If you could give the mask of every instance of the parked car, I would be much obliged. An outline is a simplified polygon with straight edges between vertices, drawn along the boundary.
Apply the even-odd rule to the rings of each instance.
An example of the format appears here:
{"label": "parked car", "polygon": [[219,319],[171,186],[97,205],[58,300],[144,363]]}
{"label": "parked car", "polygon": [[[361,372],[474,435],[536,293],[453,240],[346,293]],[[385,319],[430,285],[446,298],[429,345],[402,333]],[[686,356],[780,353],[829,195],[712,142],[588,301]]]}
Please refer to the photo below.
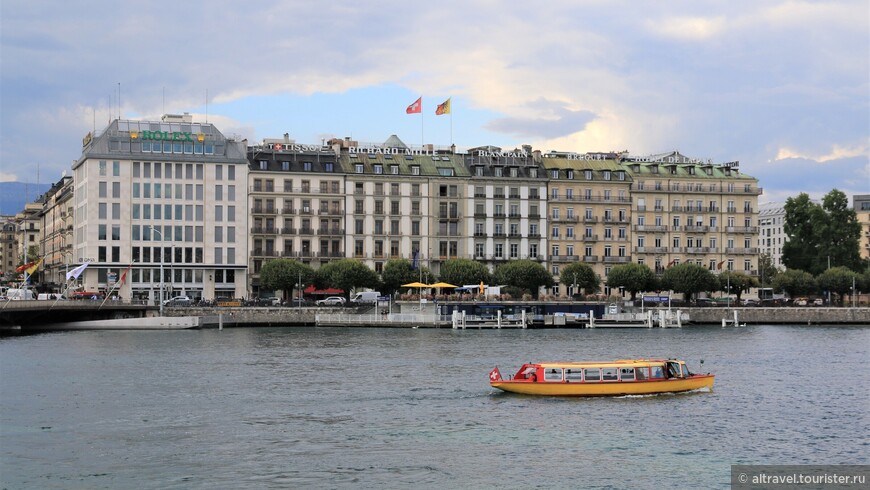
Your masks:
{"label": "parked car", "polygon": [[752,299],[743,299],[743,306],[756,306],[759,304],[758,300]]}
{"label": "parked car", "polygon": [[164,306],[189,306],[192,304],[192,300],[187,296],[182,295],[180,296],[176,296],[172,298],[165,300],[163,303]]}
{"label": "parked car", "polygon": [[336,296],[331,296],[324,299],[316,301],[316,306],[343,306],[345,303],[345,298]]}
{"label": "parked car", "polygon": [[823,306],[824,304],[824,300],[821,298],[817,298],[813,300],[813,305],[818,306]]}
{"label": "parked car", "polygon": [[794,302],[795,306],[807,306],[809,302],[810,301],[806,298],[796,298]]}

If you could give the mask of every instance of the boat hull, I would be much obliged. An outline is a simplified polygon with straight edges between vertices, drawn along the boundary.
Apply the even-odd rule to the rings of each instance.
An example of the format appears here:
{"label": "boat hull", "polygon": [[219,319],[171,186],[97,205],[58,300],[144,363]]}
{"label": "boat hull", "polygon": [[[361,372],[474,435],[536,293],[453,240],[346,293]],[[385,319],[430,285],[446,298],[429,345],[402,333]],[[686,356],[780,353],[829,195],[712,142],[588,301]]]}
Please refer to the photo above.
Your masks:
{"label": "boat hull", "polygon": [[537,382],[525,380],[505,380],[491,381],[492,387],[508,392],[531,395],[558,396],[579,396],[583,397],[602,396],[644,395],[686,392],[705,388],[712,389],[714,382],[714,375],[694,375],[687,378],[683,378],[639,381],[591,382]]}
{"label": "boat hull", "polygon": [[200,317],[147,317],[145,318],[135,318],[79,321],[73,322],[61,322],[42,325],[27,326],[28,330],[68,331],[75,330],[176,330],[201,328]]}

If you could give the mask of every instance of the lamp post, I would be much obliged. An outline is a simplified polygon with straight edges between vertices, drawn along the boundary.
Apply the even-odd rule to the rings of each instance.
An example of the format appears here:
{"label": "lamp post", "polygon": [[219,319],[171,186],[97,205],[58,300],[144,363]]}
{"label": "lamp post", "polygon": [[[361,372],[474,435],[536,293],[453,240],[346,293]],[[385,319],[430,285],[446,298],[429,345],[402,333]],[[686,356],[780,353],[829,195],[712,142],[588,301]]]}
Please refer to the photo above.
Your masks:
{"label": "lamp post", "polygon": [[[160,248],[159,246],[160,254],[160,288],[159,309],[159,313],[162,318],[164,309],[163,301],[164,289],[164,253],[162,242]],[[161,243],[163,239],[162,233],[153,226],[150,226],[151,230],[155,233],[160,236]]]}
{"label": "lamp post", "polygon": [[577,293],[577,273],[576,270],[573,274],[572,298],[572,300],[574,299]]}

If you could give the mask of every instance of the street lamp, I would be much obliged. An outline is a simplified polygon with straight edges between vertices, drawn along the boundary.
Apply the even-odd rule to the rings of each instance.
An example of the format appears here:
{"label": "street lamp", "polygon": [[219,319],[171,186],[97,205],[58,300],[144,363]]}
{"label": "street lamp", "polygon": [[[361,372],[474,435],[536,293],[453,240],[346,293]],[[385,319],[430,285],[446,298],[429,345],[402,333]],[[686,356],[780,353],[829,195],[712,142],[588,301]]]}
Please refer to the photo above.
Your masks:
{"label": "street lamp", "polygon": [[[160,253],[160,288],[159,309],[159,313],[162,318],[164,310],[163,312],[164,304],[163,306],[164,286],[164,255],[163,244],[161,243],[161,246],[159,247]],[[150,226],[151,230],[155,233],[160,236],[160,241],[162,242],[163,238],[162,234],[158,229],[153,226]]]}

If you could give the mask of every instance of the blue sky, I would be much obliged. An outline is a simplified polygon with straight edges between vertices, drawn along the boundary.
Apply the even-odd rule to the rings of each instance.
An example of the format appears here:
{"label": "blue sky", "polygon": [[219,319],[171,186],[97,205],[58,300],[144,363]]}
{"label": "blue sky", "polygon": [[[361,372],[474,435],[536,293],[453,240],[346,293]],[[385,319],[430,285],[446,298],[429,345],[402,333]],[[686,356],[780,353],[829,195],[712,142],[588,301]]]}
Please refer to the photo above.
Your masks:
{"label": "blue sky", "polygon": [[[638,156],[677,149],[688,156],[722,162],[739,160],[741,171],[758,178],[765,191],[760,201],[781,201],[802,191],[819,198],[835,187],[850,195],[870,192],[870,5],[866,0],[659,2],[585,0],[524,3],[482,0],[331,2],[274,1],[146,2],[3,0],[0,11],[0,181],[35,181],[56,182],[80,155],[82,137],[96,126],[100,131],[111,118],[158,119],[162,113],[187,113],[216,124],[224,133],[255,141],[288,134],[299,143],[315,143],[334,135],[378,144],[394,133],[409,144],[468,147],[490,145],[511,149],[527,143],[537,149],[581,152],[626,150]],[[453,116],[434,116],[435,106],[451,96]],[[422,95],[423,115],[405,115],[405,108]]]}

